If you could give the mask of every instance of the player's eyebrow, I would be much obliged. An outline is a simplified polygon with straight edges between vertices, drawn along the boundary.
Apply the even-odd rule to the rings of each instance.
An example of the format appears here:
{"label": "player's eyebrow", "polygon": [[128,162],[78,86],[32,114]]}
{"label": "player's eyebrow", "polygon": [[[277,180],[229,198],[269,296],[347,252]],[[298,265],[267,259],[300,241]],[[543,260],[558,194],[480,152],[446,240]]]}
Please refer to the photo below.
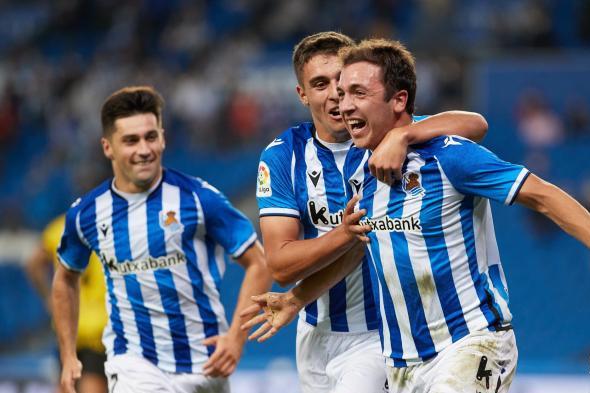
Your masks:
{"label": "player's eyebrow", "polygon": [[311,79],[310,78],[309,84],[312,85],[313,85],[318,82],[323,81],[328,81],[329,79],[328,77],[321,75],[319,76],[317,76]]}

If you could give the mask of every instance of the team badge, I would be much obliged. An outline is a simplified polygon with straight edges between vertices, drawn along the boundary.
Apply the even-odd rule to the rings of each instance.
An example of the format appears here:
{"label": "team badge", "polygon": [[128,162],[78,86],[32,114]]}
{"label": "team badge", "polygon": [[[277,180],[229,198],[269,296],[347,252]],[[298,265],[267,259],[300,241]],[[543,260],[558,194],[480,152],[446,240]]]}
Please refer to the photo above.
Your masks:
{"label": "team badge", "polygon": [[179,221],[176,211],[172,210],[164,211],[164,210],[160,212],[159,219],[161,228],[167,231],[174,233],[183,230],[183,225]]}
{"label": "team badge", "polygon": [[259,165],[258,171],[257,182],[257,197],[268,197],[272,196],[271,180],[270,175],[270,171],[268,166],[265,162],[261,161]]}
{"label": "team badge", "polygon": [[403,175],[402,184],[403,189],[409,196],[414,197],[422,196],[425,194],[425,190],[421,184],[421,177],[419,173],[413,172],[407,172]]}

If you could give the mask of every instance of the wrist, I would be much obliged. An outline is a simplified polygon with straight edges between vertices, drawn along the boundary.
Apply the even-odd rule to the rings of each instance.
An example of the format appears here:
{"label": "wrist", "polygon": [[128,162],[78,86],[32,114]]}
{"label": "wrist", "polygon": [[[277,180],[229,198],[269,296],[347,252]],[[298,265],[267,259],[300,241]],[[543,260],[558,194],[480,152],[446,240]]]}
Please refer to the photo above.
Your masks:
{"label": "wrist", "polygon": [[403,126],[395,128],[394,128],[391,133],[393,134],[398,141],[404,144],[408,145],[412,144],[416,142],[416,137],[415,133],[410,126]]}

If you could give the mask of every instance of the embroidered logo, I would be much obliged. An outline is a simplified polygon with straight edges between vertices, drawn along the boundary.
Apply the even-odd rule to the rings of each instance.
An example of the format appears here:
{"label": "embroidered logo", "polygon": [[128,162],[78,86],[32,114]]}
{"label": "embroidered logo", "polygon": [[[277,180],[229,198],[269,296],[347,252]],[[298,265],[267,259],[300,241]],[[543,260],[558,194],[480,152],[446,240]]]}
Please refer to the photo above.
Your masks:
{"label": "embroidered logo", "polygon": [[407,172],[403,175],[402,184],[403,189],[409,196],[414,197],[422,196],[425,194],[425,190],[421,184],[421,177],[419,173],[413,172]]}
{"label": "embroidered logo", "polygon": [[176,211],[172,210],[164,211],[164,210],[160,212],[159,218],[161,228],[172,233],[180,231],[183,229],[183,226],[178,220]]}
{"label": "embroidered logo", "polygon": [[317,187],[318,182],[322,172],[321,170],[319,171],[314,170],[312,171],[307,173],[315,188],[316,187]]}
{"label": "embroidered logo", "polygon": [[257,182],[257,194],[256,192],[257,197],[268,197],[272,196],[271,180],[270,175],[270,170],[268,166],[265,162],[261,161],[259,165],[258,171]]}

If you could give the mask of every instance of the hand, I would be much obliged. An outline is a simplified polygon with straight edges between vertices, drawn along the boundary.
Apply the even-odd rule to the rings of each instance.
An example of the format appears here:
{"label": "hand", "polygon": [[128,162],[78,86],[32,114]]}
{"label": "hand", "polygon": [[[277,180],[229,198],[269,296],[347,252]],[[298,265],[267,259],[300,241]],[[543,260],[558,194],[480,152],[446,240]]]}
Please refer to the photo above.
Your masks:
{"label": "hand", "polygon": [[209,377],[227,377],[234,372],[241,357],[243,346],[243,341],[235,337],[228,333],[229,334],[209,337],[201,342],[207,346],[215,346],[215,350],[203,367],[203,374]]}
{"label": "hand", "polygon": [[267,292],[267,293],[250,297],[256,303],[245,309],[240,315],[243,316],[254,313],[262,312],[243,324],[240,329],[247,330],[258,324],[262,324],[257,330],[248,337],[249,340],[257,339],[258,342],[263,342],[270,338],[284,326],[288,325],[296,317],[298,312],[303,308],[304,304],[296,299],[291,292],[283,293]]}
{"label": "hand", "polygon": [[408,135],[406,130],[402,127],[389,131],[381,142],[374,151],[368,162],[369,169],[372,175],[382,182],[387,184],[392,185],[395,179],[401,180],[402,176],[402,167],[406,159],[408,144]]}
{"label": "hand", "polygon": [[75,388],[75,381],[81,378],[82,368],[82,364],[75,355],[68,359],[63,361],[63,364],[61,376],[61,387],[63,393],[76,393]]}
{"label": "hand", "polygon": [[369,243],[370,239],[366,235],[366,233],[371,231],[371,225],[364,225],[360,224],[360,220],[365,216],[366,212],[364,208],[354,213],[354,207],[361,198],[357,195],[356,195],[349,200],[343,214],[342,224],[340,226],[351,239],[356,238],[365,243]]}

